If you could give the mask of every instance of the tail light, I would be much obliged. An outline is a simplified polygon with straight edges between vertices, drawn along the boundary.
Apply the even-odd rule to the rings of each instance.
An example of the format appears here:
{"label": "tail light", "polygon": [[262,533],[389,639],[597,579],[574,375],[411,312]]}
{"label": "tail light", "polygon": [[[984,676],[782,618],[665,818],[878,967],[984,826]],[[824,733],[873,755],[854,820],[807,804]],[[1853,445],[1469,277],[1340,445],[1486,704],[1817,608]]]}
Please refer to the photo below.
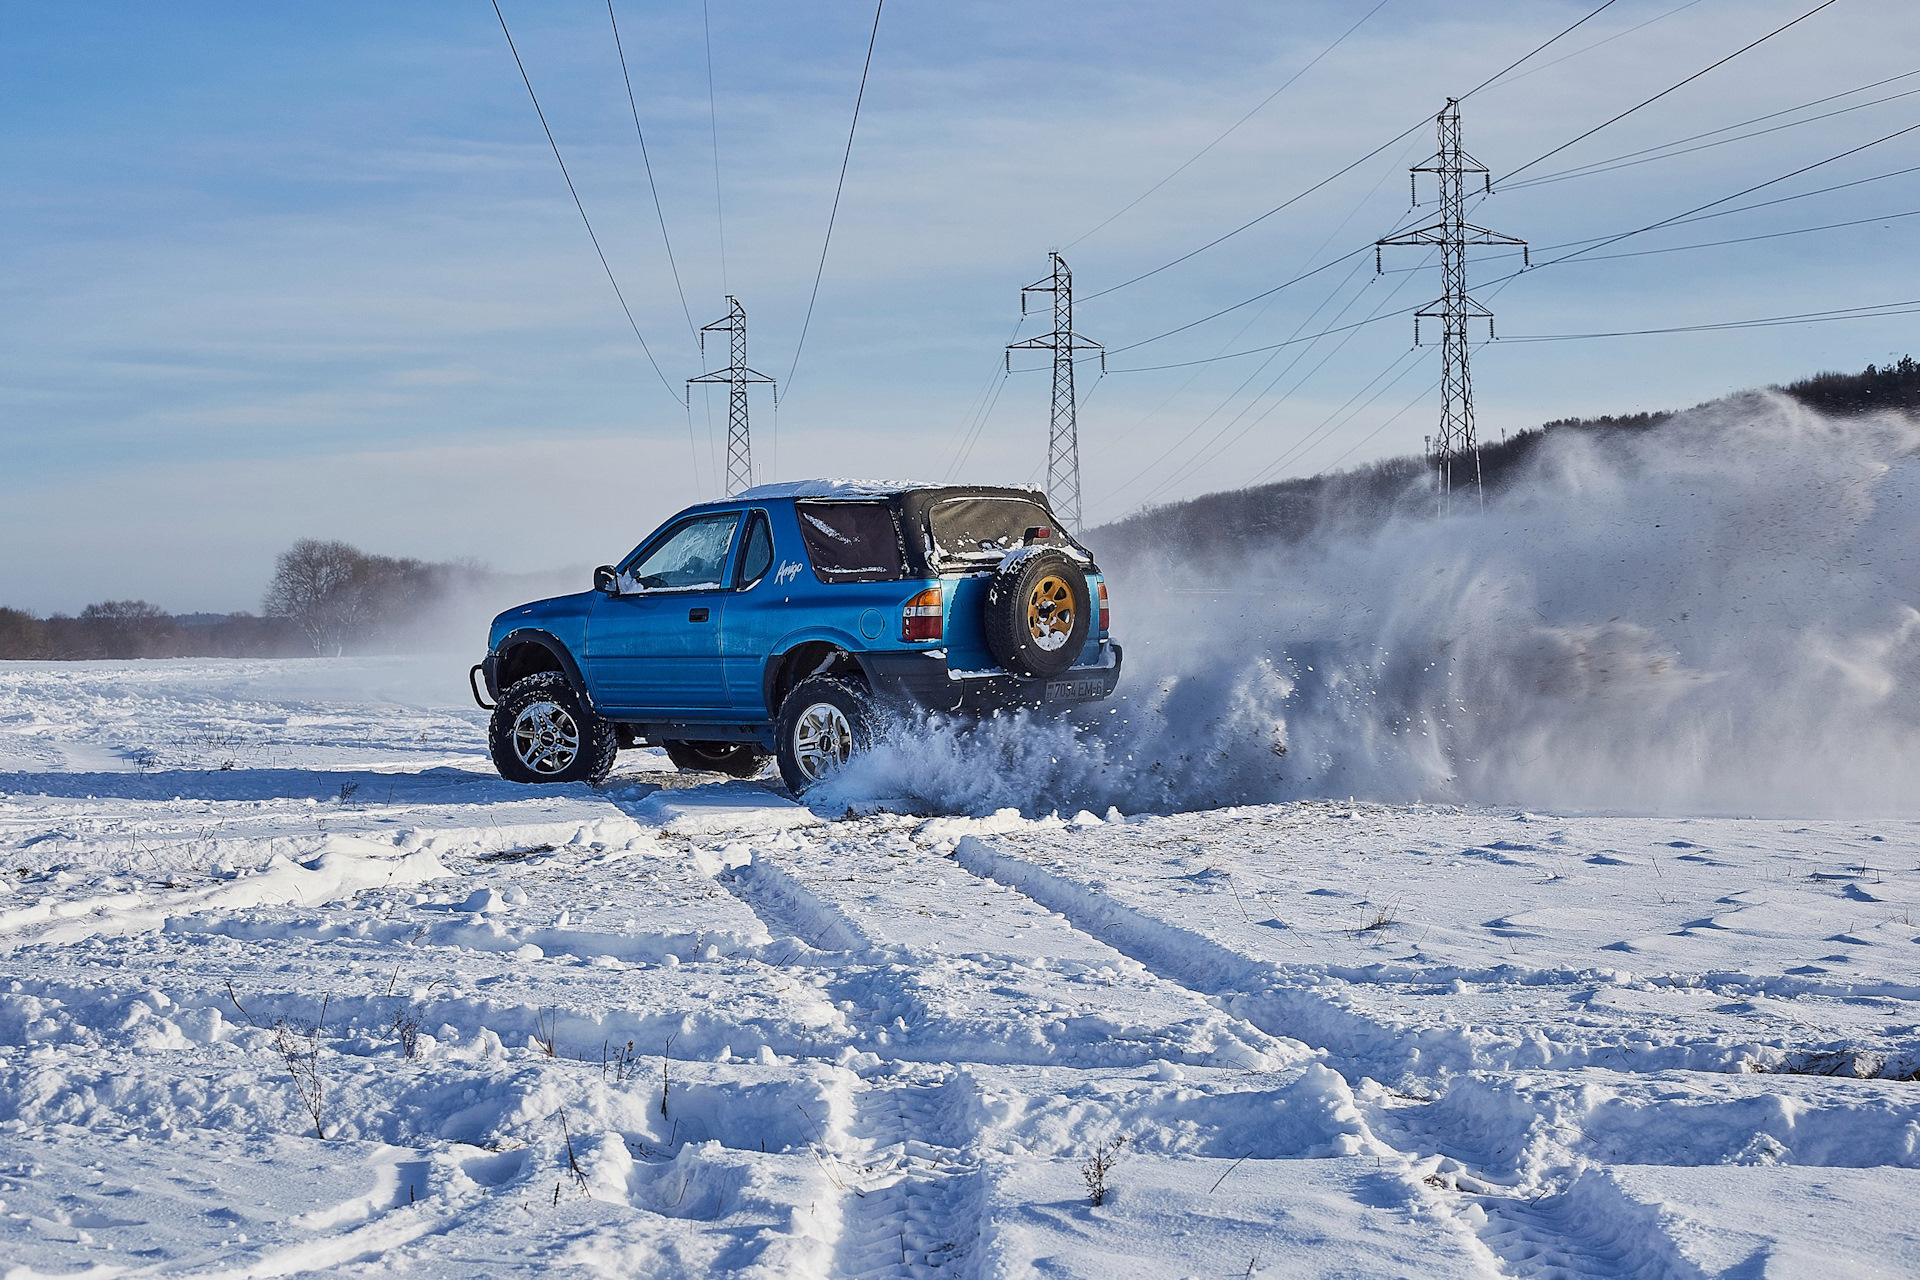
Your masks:
{"label": "tail light", "polygon": [[906,642],[940,641],[943,637],[943,607],[942,592],[939,587],[932,587],[918,593],[907,602],[902,611],[902,640]]}
{"label": "tail light", "polygon": [[1107,583],[1102,579],[1097,585],[1098,607],[1098,632],[1103,635],[1109,631],[1110,613]]}

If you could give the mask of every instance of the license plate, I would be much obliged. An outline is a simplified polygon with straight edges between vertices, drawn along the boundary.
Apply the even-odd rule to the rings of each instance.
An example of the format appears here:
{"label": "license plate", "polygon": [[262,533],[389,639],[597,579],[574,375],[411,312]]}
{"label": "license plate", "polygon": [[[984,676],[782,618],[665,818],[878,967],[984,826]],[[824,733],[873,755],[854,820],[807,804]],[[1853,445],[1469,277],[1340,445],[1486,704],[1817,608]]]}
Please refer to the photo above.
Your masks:
{"label": "license plate", "polygon": [[1104,692],[1104,683],[1098,679],[1082,679],[1076,680],[1051,681],[1046,686],[1045,698],[1048,702],[1089,700],[1101,698]]}

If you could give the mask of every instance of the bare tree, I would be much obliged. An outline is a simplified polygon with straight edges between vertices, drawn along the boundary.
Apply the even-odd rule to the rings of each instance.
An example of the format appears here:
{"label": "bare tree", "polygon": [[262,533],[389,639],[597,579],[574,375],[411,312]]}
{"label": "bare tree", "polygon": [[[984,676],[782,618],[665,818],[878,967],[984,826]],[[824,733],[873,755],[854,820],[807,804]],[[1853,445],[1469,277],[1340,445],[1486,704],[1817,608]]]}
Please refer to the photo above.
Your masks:
{"label": "bare tree", "polygon": [[366,628],[368,599],[364,589],[368,556],[344,542],[301,539],[279,556],[263,602],[266,614],[291,618],[308,637],[316,652],[338,654]]}
{"label": "bare tree", "polygon": [[389,640],[447,592],[457,566],[367,554],[343,542],[303,539],[279,557],[263,603],[267,614],[292,619],[308,637],[316,652],[332,654],[382,638]]}

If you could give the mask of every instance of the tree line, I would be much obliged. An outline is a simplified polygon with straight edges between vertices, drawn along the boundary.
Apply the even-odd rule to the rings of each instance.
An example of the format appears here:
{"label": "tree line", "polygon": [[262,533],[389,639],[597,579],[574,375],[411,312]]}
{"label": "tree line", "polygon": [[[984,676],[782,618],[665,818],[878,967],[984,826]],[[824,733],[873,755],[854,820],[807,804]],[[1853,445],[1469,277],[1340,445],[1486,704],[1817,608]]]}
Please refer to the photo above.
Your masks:
{"label": "tree line", "polygon": [[437,625],[472,622],[462,607],[517,584],[470,563],[439,563],[367,553],[344,542],[302,539],[279,556],[263,599],[263,617],[248,613],[175,615],[145,600],[106,601],[88,605],[76,617],[58,613],[43,619],[23,610],[0,607],[0,659],[110,659],[180,657],[277,657],[404,649],[426,642]]}

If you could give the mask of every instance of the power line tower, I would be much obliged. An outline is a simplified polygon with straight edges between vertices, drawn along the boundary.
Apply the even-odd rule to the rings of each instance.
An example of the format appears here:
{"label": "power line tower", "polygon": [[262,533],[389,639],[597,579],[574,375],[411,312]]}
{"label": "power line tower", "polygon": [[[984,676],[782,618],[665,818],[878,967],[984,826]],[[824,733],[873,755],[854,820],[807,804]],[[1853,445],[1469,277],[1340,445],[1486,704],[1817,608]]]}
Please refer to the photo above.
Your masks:
{"label": "power line tower", "polygon": [[1054,296],[1054,324],[1052,332],[1006,346],[1006,367],[1011,370],[1011,353],[1016,350],[1050,350],[1053,355],[1053,389],[1047,463],[1047,490],[1056,514],[1061,515],[1072,529],[1081,526],[1081,494],[1073,352],[1080,350],[1100,350],[1103,374],[1105,370],[1105,348],[1073,331],[1072,275],[1060,254],[1051,252],[1052,275],[1021,290],[1022,315],[1027,314],[1027,295],[1034,292],[1051,292]]}
{"label": "power line tower", "polygon": [[1439,152],[1410,171],[1410,187],[1417,207],[1417,174],[1430,173],[1437,177],[1440,217],[1423,227],[1376,241],[1376,268],[1381,270],[1380,251],[1386,246],[1438,246],[1441,252],[1443,295],[1415,313],[1415,343],[1420,344],[1419,320],[1437,318],[1443,320],[1441,410],[1438,434],[1430,439],[1429,454],[1442,513],[1449,508],[1455,462],[1470,454],[1473,459],[1473,482],[1478,492],[1481,480],[1469,365],[1469,322],[1485,318],[1490,341],[1493,335],[1492,313],[1467,293],[1466,252],[1468,246],[1501,245],[1522,247],[1525,262],[1526,242],[1465,221],[1465,175],[1481,174],[1485,193],[1491,194],[1489,171],[1463,149],[1458,101],[1450,98],[1437,118]]}
{"label": "power line tower", "polygon": [[724,384],[730,387],[726,492],[732,494],[751,487],[754,481],[750,441],[748,387],[750,383],[773,384],[775,380],[750,368],[747,363],[747,322],[744,308],[733,295],[726,295],[730,310],[725,318],[702,327],[700,331],[701,352],[705,355],[705,334],[712,332],[729,333],[730,362],[726,368],[688,379],[689,384]]}

